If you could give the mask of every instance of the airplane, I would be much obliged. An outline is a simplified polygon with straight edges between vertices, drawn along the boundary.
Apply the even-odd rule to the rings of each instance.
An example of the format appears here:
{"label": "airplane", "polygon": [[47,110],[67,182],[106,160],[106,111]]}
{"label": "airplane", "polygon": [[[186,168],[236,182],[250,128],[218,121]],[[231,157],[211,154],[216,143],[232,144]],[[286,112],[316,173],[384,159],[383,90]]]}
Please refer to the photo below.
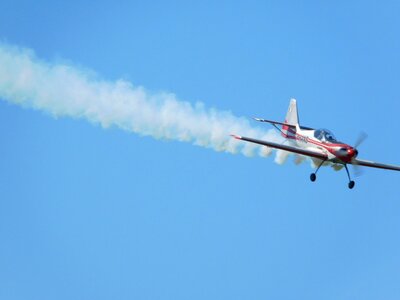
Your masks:
{"label": "airplane", "polygon": [[291,99],[284,123],[258,118],[254,118],[256,121],[270,123],[277,129],[285,139],[284,143],[288,141],[288,145],[246,137],[233,134],[231,136],[236,139],[282,150],[310,157],[314,162],[317,167],[315,172],[311,173],[310,179],[313,183],[316,180],[318,171],[322,165],[331,164],[337,171],[344,167],[346,171],[349,180],[348,187],[350,189],[354,188],[355,182],[351,179],[347,165],[362,166],[392,170],[400,171],[400,166],[380,163],[357,158],[358,154],[357,147],[366,139],[366,134],[361,135],[354,146],[349,145],[341,142],[336,139],[332,132],[326,129],[316,129],[299,125],[297,102],[295,99]]}

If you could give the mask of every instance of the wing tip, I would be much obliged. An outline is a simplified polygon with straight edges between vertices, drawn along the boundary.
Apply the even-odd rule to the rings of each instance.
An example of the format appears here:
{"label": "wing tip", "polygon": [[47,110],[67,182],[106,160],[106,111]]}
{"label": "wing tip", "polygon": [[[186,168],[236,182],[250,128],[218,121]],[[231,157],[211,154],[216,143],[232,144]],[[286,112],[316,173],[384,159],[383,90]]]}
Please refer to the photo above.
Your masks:
{"label": "wing tip", "polygon": [[236,139],[240,140],[243,138],[241,136],[233,134],[229,135]]}

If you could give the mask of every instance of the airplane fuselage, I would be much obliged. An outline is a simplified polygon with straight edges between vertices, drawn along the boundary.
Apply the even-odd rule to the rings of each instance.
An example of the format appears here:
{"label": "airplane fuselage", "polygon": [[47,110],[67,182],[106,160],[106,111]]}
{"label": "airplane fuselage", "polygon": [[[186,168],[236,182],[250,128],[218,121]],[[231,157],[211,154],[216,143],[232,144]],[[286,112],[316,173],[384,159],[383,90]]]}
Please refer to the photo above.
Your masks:
{"label": "airplane fuselage", "polygon": [[322,141],[316,138],[316,130],[312,129],[303,130],[300,126],[296,126],[296,130],[290,127],[285,128],[287,133],[282,135],[289,140],[293,144],[304,149],[314,151],[320,152],[326,155],[327,157],[326,161],[345,164],[350,162],[354,158],[358,155],[358,151],[353,147],[347,144],[336,141]]}

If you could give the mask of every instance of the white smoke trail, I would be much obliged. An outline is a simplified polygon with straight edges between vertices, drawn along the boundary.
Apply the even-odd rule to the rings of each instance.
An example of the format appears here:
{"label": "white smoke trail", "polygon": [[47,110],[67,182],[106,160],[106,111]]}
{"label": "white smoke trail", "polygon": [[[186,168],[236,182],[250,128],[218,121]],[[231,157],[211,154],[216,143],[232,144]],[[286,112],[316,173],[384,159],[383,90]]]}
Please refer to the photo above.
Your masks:
{"label": "white smoke trail", "polygon": [[[191,104],[187,102],[179,101],[173,93],[150,93],[142,87],[136,87],[124,80],[119,80],[112,82],[98,79],[92,72],[66,64],[53,64],[39,60],[31,50],[4,44],[0,44],[0,98],[11,103],[43,111],[57,117],[66,116],[76,118],[84,118],[94,123],[99,123],[102,127],[116,126],[122,129],[143,135],[158,138],[189,142],[201,146],[231,153],[241,153],[247,156],[255,155],[266,156],[271,155],[271,149],[253,144],[235,140],[230,137],[231,133],[278,142],[282,140],[278,133],[272,130],[267,131],[252,127],[246,119],[235,116],[229,112],[205,108],[202,103]],[[276,162],[283,163],[287,156],[286,152],[278,152]]]}

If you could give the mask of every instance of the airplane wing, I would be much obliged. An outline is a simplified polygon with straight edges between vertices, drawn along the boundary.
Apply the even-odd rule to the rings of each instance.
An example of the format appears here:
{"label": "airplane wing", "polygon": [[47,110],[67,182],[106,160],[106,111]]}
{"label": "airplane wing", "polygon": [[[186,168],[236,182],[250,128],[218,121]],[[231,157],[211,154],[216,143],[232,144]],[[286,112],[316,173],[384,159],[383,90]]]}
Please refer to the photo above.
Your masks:
{"label": "airplane wing", "polygon": [[324,160],[328,159],[327,155],[321,152],[313,151],[304,149],[297,147],[286,145],[276,143],[272,142],[255,139],[236,135],[231,135],[236,139],[241,140],[266,146],[283,150],[312,157],[317,158]]}
{"label": "airplane wing", "polygon": [[379,168],[384,169],[400,171],[400,166],[385,164],[380,163],[366,160],[358,159],[353,159],[351,163],[351,164],[369,167]]}

